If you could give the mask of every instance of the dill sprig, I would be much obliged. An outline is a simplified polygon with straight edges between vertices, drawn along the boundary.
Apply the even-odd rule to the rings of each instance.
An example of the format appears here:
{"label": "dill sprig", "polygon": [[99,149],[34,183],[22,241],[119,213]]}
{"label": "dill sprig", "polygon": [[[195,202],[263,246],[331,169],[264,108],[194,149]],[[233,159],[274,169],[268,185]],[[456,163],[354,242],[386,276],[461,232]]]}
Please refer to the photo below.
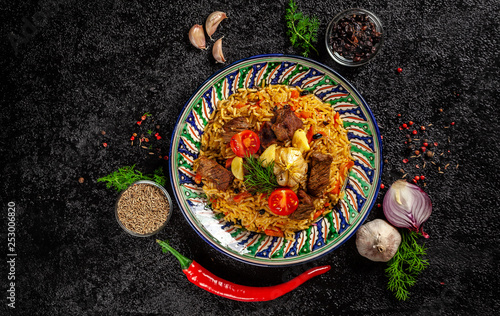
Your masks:
{"label": "dill sprig", "polygon": [[261,161],[253,156],[247,156],[245,159],[245,169],[247,173],[244,178],[244,182],[250,192],[255,193],[269,193],[279,186],[276,177],[274,173],[274,160],[266,166],[262,166]]}
{"label": "dill sprig", "polygon": [[290,0],[289,6],[286,10],[285,19],[286,20],[288,29],[287,34],[289,35],[292,46],[301,49],[304,57],[308,57],[311,48],[318,54],[319,54],[317,50],[312,44],[317,42],[317,35],[320,23],[316,17],[310,17],[305,15],[301,12],[297,12],[297,5],[295,0]]}
{"label": "dill sprig", "polygon": [[418,274],[424,270],[429,264],[427,260],[423,258],[426,254],[426,249],[417,242],[417,240],[420,235],[419,233],[405,230],[401,232],[402,241],[395,256],[388,262],[388,266],[385,271],[387,276],[389,277],[387,288],[394,293],[395,297],[399,300],[406,300],[409,295],[409,287],[415,285]]}
{"label": "dill sprig", "polygon": [[145,175],[139,171],[134,169],[136,165],[127,166],[120,168],[116,171],[104,177],[99,178],[96,182],[106,182],[106,188],[113,188],[119,192],[124,190],[133,183],[140,180],[148,180],[153,181],[163,186],[164,186],[166,182],[166,178],[163,173],[163,169],[164,168],[160,167],[155,170],[153,174]]}

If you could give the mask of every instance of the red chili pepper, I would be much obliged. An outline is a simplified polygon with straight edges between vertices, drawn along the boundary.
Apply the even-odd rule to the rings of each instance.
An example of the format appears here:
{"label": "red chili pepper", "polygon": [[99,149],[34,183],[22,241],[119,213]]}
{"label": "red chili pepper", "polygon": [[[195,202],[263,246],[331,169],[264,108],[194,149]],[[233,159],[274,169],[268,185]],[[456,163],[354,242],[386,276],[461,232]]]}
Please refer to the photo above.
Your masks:
{"label": "red chili pepper", "polygon": [[166,242],[157,239],[157,243],[161,245],[164,253],[168,251],[174,255],[179,260],[182,269],[190,282],[207,291],[212,293],[232,300],[252,302],[259,301],[267,301],[275,299],[291,291],[308,280],[316,276],[323,274],[331,269],[331,265],[321,266],[310,269],[289,281],[278,285],[266,287],[255,287],[240,285],[233,283],[216,276],[204,268],[197,262],[187,258],[182,255],[174,249]]}

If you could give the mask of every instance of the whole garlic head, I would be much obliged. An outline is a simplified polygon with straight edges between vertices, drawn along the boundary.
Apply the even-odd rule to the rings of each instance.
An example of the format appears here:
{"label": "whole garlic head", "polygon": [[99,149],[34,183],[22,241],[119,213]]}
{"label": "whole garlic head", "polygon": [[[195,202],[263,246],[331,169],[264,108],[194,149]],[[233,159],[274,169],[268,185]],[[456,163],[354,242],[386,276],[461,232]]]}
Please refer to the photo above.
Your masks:
{"label": "whole garlic head", "polygon": [[356,233],[356,244],[359,254],[373,261],[386,262],[390,260],[396,253],[401,242],[401,236],[398,230],[391,225],[387,221],[380,219],[376,219],[361,226]]}

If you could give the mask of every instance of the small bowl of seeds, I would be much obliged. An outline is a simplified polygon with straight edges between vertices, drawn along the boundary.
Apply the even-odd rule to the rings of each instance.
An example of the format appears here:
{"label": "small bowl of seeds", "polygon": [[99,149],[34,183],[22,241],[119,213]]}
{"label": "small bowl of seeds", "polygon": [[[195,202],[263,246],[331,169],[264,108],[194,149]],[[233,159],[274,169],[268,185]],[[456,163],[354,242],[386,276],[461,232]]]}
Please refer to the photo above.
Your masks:
{"label": "small bowl of seeds", "polygon": [[381,21],[376,15],[369,11],[364,9],[355,8],[346,10],[335,16],[328,25],[325,38],[325,42],[328,52],[334,61],[342,65],[352,67],[356,67],[366,64],[378,54],[382,46],[384,33]]}
{"label": "small bowl of seeds", "polygon": [[134,236],[141,237],[147,237],[158,233],[165,227],[171,217],[172,209],[172,202],[169,193],[160,185],[152,181],[144,180],[135,182],[124,191],[119,196],[115,206],[115,215],[119,224],[125,231]]}

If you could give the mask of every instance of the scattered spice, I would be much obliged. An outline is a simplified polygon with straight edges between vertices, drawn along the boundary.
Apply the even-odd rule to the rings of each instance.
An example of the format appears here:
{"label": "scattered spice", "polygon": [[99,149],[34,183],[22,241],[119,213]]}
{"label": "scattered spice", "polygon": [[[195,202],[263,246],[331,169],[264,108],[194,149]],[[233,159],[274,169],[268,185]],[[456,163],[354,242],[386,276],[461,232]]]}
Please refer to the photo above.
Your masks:
{"label": "scattered spice", "polygon": [[121,195],[117,205],[117,212],[118,218],[125,228],[131,231],[142,235],[151,233],[156,231],[164,224],[168,217],[169,211],[169,203],[163,191],[156,186],[144,183],[140,183],[131,186]]}

